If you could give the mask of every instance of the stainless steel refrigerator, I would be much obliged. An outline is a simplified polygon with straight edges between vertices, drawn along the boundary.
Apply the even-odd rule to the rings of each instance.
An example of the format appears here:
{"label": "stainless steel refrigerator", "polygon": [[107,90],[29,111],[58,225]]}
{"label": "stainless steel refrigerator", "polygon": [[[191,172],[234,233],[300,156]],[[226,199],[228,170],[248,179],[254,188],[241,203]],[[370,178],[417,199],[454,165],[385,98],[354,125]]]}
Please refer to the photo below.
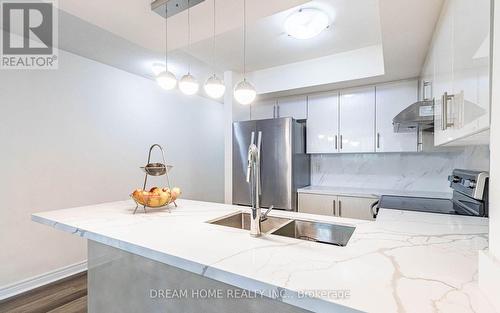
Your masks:
{"label": "stainless steel refrigerator", "polygon": [[310,156],[306,154],[306,129],[305,122],[298,121],[290,118],[260,120],[237,122],[233,123],[233,204],[251,206],[250,187],[246,180],[248,148],[250,143],[252,132],[262,132],[261,153],[261,207],[266,208],[273,206],[277,209],[292,211],[297,211],[297,189],[306,186],[310,185]]}

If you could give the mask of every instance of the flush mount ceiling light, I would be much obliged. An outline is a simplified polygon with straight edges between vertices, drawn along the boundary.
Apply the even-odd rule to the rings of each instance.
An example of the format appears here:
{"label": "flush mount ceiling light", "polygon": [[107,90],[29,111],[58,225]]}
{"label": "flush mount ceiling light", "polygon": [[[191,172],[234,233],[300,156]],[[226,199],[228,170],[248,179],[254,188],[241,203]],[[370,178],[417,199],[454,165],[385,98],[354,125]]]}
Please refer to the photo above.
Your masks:
{"label": "flush mount ceiling light", "polygon": [[226,88],[222,79],[219,79],[215,73],[216,63],[216,5],[216,0],[213,0],[213,13],[214,17],[213,22],[213,65],[212,63],[213,69],[213,75],[208,78],[204,85],[204,89],[207,95],[215,99],[219,98],[223,96]]}
{"label": "flush mount ceiling light", "polygon": [[255,100],[256,96],[256,91],[253,85],[246,80],[246,0],[244,0],[244,10],[243,14],[244,20],[244,25],[243,29],[244,33],[243,42],[243,77],[244,77],[243,81],[239,82],[236,86],[234,90],[234,96],[237,101],[241,104],[246,105],[251,104]]}
{"label": "flush mount ceiling light", "polygon": [[306,8],[295,12],[288,17],[285,22],[284,26],[287,33],[291,36],[297,39],[309,39],[314,37],[318,35],[325,29],[329,26],[329,19],[326,13],[318,9],[310,8]]}
{"label": "flush mount ceiling light", "polygon": [[[182,77],[179,83],[179,88],[184,94],[188,95],[192,95],[198,92],[199,86],[199,85],[195,77],[190,73],[191,65],[191,61],[189,61],[188,66],[188,73]],[[190,29],[190,1],[188,0],[187,18],[188,30],[188,52],[190,49],[190,42],[191,38]]]}
{"label": "flush mount ceiling light", "polygon": [[[167,16],[168,18],[167,6],[166,5],[165,26],[165,65],[162,65],[163,69],[159,74],[157,74],[156,80],[160,87],[166,90],[171,90],[175,88],[177,84],[177,78],[173,73],[168,70],[168,23]],[[153,64],[153,71],[157,71],[160,69],[160,65],[156,64],[157,65]]]}

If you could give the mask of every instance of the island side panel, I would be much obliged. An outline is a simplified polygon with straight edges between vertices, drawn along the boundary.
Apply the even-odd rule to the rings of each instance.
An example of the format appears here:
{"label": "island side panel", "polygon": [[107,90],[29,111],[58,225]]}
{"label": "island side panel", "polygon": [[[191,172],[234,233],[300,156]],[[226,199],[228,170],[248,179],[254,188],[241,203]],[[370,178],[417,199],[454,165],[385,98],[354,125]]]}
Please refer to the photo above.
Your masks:
{"label": "island side panel", "polygon": [[219,313],[250,312],[297,313],[310,312],[277,300],[251,293],[242,289],[137,255],[89,240],[88,245],[88,313],[95,313],[103,312],[112,313],[129,313],[144,312],[153,313],[160,312],[178,313],[192,312]]}

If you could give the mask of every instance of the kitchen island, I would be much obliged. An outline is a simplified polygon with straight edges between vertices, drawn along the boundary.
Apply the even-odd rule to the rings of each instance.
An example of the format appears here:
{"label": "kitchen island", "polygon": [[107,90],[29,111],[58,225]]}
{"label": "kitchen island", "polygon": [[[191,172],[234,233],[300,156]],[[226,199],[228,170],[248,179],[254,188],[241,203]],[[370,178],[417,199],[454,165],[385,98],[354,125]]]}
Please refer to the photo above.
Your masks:
{"label": "kitchen island", "polygon": [[[107,312],[184,312],[189,305],[204,305],[204,312],[241,312],[263,312],[271,309],[276,312],[479,312],[494,312],[477,286],[478,251],[487,248],[488,220],[481,218],[390,210],[381,210],[376,221],[366,221],[279,211],[272,211],[270,216],[326,222],[355,227],[355,231],[345,247],[329,245],[274,235],[265,235],[255,239],[245,230],[206,223],[211,220],[239,211],[250,211],[245,207],[180,199],[171,212],[157,211],[132,215],[135,205],[131,200],[32,214],[32,220],[89,239],[89,312],[99,312],[107,299],[116,299]],[[186,286],[191,290],[189,296],[183,293]],[[221,291],[224,302],[213,291]],[[187,304],[183,296],[195,298]],[[203,298],[206,292],[212,292],[211,298]]]}

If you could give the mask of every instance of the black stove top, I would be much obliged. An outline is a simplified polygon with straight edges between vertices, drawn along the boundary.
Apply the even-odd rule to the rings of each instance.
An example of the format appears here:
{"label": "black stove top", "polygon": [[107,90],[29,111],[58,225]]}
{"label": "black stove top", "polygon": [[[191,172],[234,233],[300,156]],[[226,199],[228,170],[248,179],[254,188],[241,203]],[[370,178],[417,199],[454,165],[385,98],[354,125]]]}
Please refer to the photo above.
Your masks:
{"label": "black stove top", "polygon": [[[456,168],[448,178],[450,186],[453,191],[453,198],[451,199],[393,196],[383,195],[378,204],[377,208],[414,211],[447,214],[488,217],[488,182],[489,174],[485,172],[457,169]],[[372,207],[372,211],[376,208],[377,207]],[[374,210],[374,217],[377,214]]]}
{"label": "black stove top", "polygon": [[382,196],[378,207],[385,209],[392,209],[423,212],[460,215],[475,216],[485,216],[484,208],[480,202],[456,196],[452,199],[426,198],[413,197],[395,196]]}

